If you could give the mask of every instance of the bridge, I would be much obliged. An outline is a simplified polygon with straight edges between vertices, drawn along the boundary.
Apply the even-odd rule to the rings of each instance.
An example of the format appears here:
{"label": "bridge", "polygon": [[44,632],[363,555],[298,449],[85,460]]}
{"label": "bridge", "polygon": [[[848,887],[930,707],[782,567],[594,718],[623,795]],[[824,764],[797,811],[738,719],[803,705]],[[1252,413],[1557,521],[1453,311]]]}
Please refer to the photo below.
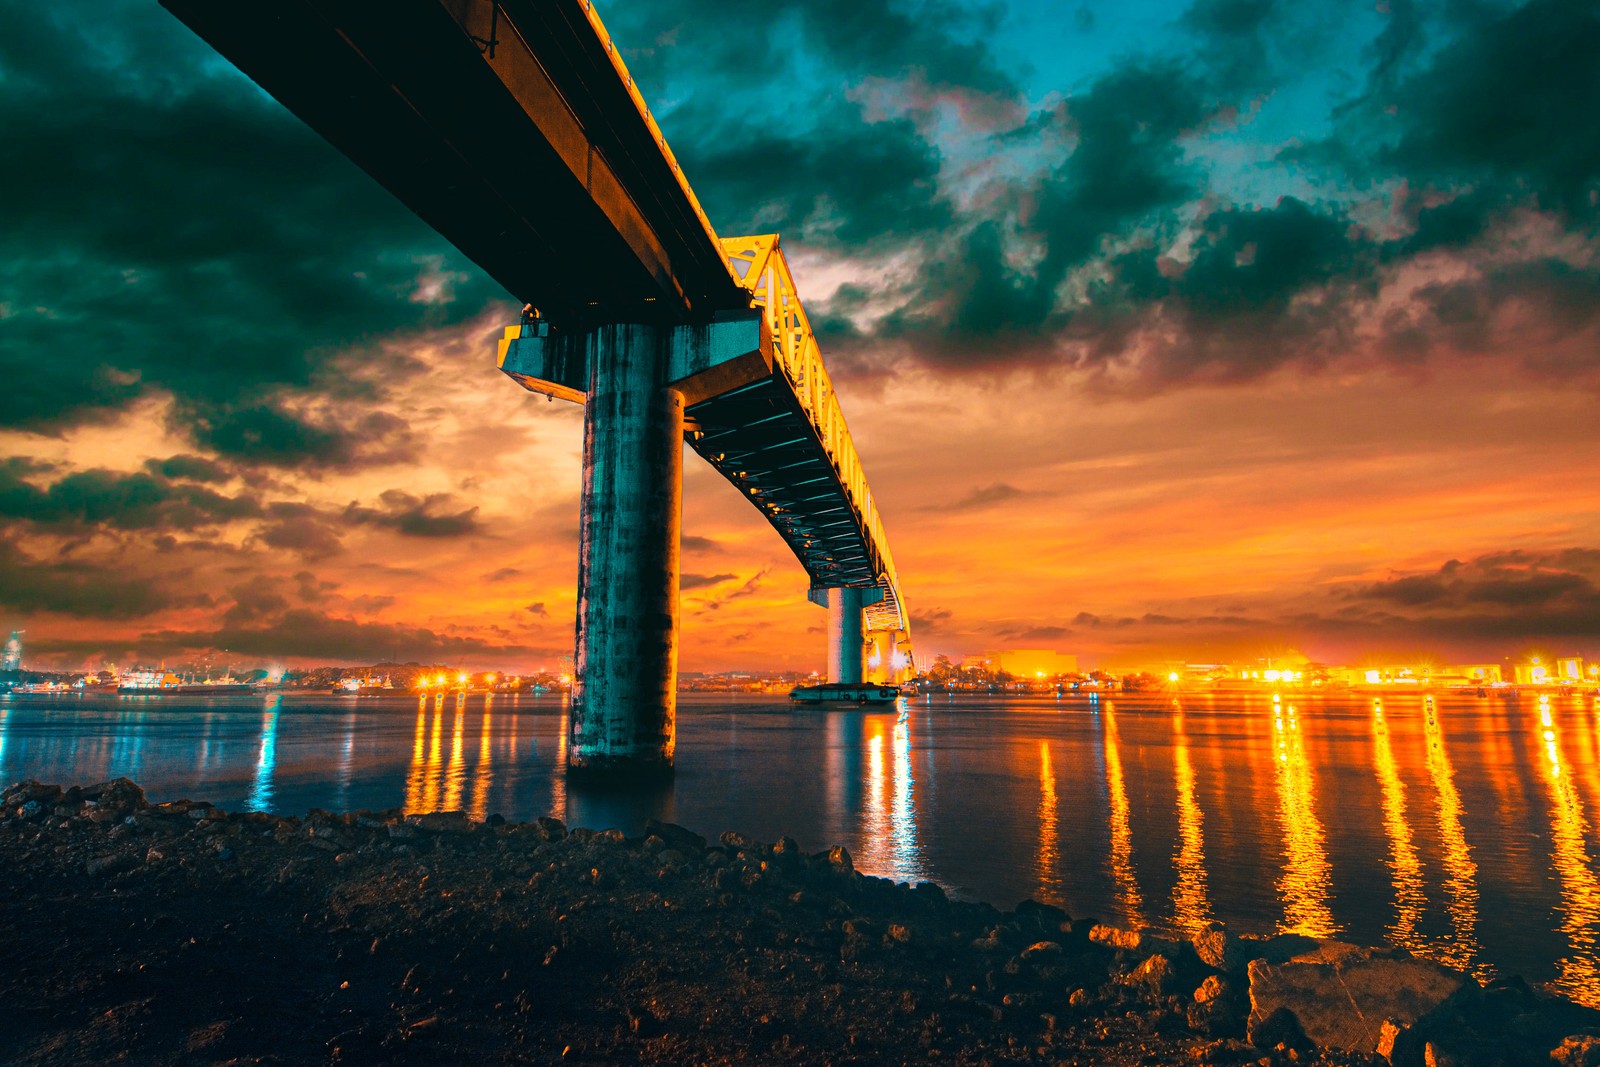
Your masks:
{"label": "bridge", "polygon": [[882,521],[777,236],[718,238],[590,0],[161,0],[165,7],[449,240],[527,308],[499,344],[499,368],[529,391],[585,404],[575,681],[568,769],[647,774],[671,769],[674,760],[683,441],[749,498],[792,550],[810,578],[810,599],[829,610],[829,679],[862,682],[867,647],[876,680],[901,680],[914,671],[908,619]]}

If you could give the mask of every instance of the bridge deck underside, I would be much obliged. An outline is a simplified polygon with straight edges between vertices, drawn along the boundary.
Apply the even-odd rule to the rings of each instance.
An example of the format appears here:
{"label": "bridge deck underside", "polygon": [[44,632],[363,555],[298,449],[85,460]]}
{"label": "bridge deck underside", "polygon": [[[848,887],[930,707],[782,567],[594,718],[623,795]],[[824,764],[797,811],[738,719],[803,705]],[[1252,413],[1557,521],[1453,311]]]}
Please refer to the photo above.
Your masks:
{"label": "bridge deck underside", "polygon": [[[514,295],[570,328],[604,321],[682,321],[748,303],[658,137],[639,113],[578,0],[384,0],[161,0],[164,5],[278,100],[348,156]],[[496,42],[474,41],[464,25],[476,26]]]}
{"label": "bridge deck underside", "polygon": [[900,625],[896,592],[884,577],[874,546],[865,538],[855,509],[840,483],[839,475],[788,382],[779,374],[688,408],[685,417],[696,429],[688,436],[691,447],[745,495],[782,537],[804,567],[814,587],[881,587],[885,599],[866,608],[868,629],[895,629]]}

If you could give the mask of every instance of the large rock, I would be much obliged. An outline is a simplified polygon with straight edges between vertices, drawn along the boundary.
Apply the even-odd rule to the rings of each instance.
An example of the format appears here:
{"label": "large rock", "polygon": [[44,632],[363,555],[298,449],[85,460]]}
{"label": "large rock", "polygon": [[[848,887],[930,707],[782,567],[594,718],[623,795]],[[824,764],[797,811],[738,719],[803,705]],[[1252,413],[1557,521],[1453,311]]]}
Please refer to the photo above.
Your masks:
{"label": "large rock", "polygon": [[1559,1046],[1550,1052],[1550,1059],[1561,1067],[1600,1067],[1600,1037],[1592,1034],[1567,1036]]}
{"label": "large rock", "polygon": [[1201,961],[1213,969],[1242,978],[1250,961],[1261,959],[1274,964],[1282,963],[1302,954],[1316,950],[1321,942],[1299,934],[1255,935],[1234,936],[1221,922],[1212,922],[1190,935],[1189,941]]}
{"label": "large rock", "polygon": [[1470,981],[1464,974],[1395,950],[1374,950],[1329,941],[1316,950],[1277,965],[1261,959],[1252,961],[1248,968],[1251,1030],[1280,1010],[1291,1013],[1308,1039],[1320,1047],[1371,1052],[1378,1050],[1385,1021],[1405,1028],[1462,989]]}
{"label": "large rock", "polygon": [[1177,955],[1178,943],[1173,939],[1155,934],[1146,930],[1131,930],[1097,923],[1089,930],[1088,939],[1125,952],[1135,957],[1144,957],[1159,954],[1172,958]]}

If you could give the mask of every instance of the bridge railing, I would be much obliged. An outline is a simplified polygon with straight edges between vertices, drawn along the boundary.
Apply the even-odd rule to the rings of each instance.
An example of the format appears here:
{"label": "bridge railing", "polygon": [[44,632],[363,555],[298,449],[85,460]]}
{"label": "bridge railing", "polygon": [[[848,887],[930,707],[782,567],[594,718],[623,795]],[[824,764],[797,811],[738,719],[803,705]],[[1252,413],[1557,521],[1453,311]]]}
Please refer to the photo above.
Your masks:
{"label": "bridge railing", "polygon": [[719,239],[735,276],[751,292],[754,304],[763,309],[773,343],[775,357],[815,429],[864,528],[869,553],[874,557],[883,599],[865,609],[868,629],[907,631],[909,627],[899,595],[898,578],[868,483],[806,314],[776,234],[756,236]]}

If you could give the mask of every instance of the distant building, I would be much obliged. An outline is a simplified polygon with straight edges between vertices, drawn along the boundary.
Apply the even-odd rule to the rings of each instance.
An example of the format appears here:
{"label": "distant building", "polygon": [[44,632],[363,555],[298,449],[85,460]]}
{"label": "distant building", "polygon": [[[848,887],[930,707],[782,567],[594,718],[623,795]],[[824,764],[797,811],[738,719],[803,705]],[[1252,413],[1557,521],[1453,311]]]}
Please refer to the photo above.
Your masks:
{"label": "distant building", "polygon": [[3,653],[0,653],[0,670],[9,671],[20,671],[22,660],[22,635],[24,631],[12,631],[4,646]]}
{"label": "distant building", "polygon": [[988,650],[978,654],[965,657],[962,662],[963,669],[985,669],[997,673],[1004,672],[1018,679],[1034,677],[1053,677],[1060,674],[1078,673],[1078,663],[1076,655],[1060,653],[1052,650],[1032,649],[1011,649],[1007,650]]}
{"label": "distant building", "polygon": [[1496,662],[1487,664],[1468,664],[1452,665],[1442,668],[1441,674],[1448,679],[1458,679],[1465,683],[1475,683],[1481,685],[1500,684],[1503,680],[1502,666]]}
{"label": "distant building", "polygon": [[1514,665],[1514,681],[1520,685],[1562,685],[1578,683],[1584,681],[1584,665],[1581,657],[1561,657],[1547,663],[1538,658]]}

